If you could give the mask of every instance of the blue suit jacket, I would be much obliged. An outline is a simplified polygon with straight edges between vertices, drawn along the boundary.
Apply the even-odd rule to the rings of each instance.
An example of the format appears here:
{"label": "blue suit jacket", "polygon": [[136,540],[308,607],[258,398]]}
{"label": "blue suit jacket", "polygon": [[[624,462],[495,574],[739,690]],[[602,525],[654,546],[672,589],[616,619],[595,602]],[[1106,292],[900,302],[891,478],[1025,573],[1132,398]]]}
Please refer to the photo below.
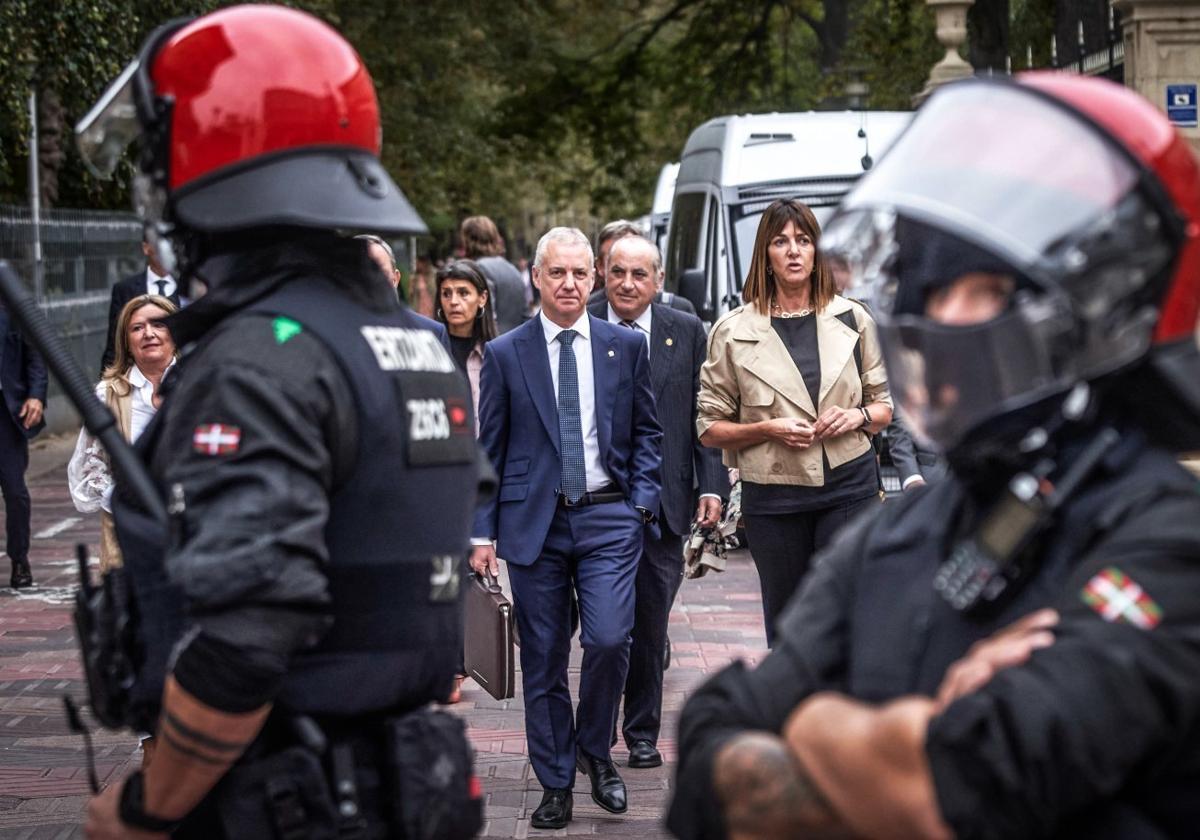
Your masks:
{"label": "blue suit jacket", "polygon": [[44,419],[32,428],[26,430],[19,416],[24,400],[35,397],[45,405],[47,396],[47,374],[41,357],[25,340],[9,317],[6,309],[0,307],[0,384],[6,409],[27,438],[35,437],[45,425]]}
{"label": "blue suit jacket", "polygon": [[[480,442],[499,477],[499,489],[496,497],[478,508],[474,536],[496,539],[498,556],[517,565],[531,565],[540,554],[555,513],[561,476],[557,403],[540,316],[490,342],[484,359],[480,387]],[[590,316],[597,430],[601,464],[632,505],[659,511],[661,431],[656,417],[646,343],[639,335]]]}

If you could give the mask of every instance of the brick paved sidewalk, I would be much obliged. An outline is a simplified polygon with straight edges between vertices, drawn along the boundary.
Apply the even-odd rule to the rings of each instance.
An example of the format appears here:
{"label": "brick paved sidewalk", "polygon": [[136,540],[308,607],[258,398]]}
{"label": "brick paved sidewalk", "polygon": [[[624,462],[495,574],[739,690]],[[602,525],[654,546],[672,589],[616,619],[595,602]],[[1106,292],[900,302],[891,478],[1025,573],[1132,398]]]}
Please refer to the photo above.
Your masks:
{"label": "brick paved sidewalk", "polygon": [[[71,450],[68,442],[58,441],[33,453],[30,486],[33,503],[33,539],[30,559],[38,587],[16,593],[7,587],[8,558],[0,562],[0,734],[0,838],[81,838],[81,814],[88,792],[82,740],[66,729],[61,698],[67,692],[81,702],[87,697],[73,639],[69,604],[74,586],[74,544],[89,540],[95,553],[96,518],[76,513],[67,494],[64,463]],[[629,789],[630,811],[621,817],[607,814],[590,801],[586,777],[577,776],[574,819],[567,830],[555,832],[531,830],[527,819],[540,800],[541,789],[531,771],[526,754],[521,697],[498,703],[467,680],[462,703],[452,708],[468,721],[487,801],[484,837],[595,835],[666,838],[661,822],[675,760],[675,723],[686,694],[700,680],[734,658],[757,660],[765,651],[757,578],[747,555],[736,552],[725,574],[685,582],[671,617],[672,664],[665,676],[665,725],[660,745],[668,765],[652,770],[627,770],[623,743],[613,755]],[[102,783],[121,778],[139,761],[137,739],[129,733],[96,732],[94,736],[97,770]],[[575,650],[571,672],[572,691],[577,693],[579,652]]]}

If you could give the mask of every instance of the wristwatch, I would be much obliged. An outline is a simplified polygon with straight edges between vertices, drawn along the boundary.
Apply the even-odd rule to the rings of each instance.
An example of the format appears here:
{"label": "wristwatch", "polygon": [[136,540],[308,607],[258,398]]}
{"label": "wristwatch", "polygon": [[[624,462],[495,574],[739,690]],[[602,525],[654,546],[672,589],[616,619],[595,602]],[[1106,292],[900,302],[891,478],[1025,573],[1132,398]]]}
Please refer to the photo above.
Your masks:
{"label": "wristwatch", "polygon": [[865,425],[869,426],[872,422],[872,419],[868,409],[864,405],[859,408],[863,415],[865,421]]}
{"label": "wristwatch", "polygon": [[167,820],[147,814],[144,810],[144,774],[139,770],[132,774],[126,779],[121,792],[119,806],[119,816],[122,822],[133,827],[152,832],[173,833],[181,824],[183,820]]}
{"label": "wristwatch", "polygon": [[641,515],[643,520],[643,524],[649,525],[654,523],[657,518],[651,511],[641,506],[635,506],[635,508]]}

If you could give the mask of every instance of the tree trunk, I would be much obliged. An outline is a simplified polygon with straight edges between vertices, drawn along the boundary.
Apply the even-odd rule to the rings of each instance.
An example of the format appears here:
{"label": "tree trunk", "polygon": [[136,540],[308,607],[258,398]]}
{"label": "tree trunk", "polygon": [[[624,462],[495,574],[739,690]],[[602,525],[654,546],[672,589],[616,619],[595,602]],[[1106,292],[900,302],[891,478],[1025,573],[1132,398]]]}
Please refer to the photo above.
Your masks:
{"label": "tree trunk", "polygon": [[64,131],[65,113],[57,91],[47,88],[38,90],[37,112],[38,128],[38,149],[37,149],[42,207],[47,208],[54,206],[57,202],[59,194],[58,176],[66,158],[64,146]]}

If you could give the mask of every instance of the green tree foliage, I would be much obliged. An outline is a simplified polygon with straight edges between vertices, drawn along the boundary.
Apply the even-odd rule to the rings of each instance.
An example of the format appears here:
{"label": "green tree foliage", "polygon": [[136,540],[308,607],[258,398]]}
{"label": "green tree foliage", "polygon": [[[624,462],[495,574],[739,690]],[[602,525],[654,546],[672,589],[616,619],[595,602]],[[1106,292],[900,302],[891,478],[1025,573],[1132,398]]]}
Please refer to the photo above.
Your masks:
{"label": "green tree foliage", "polygon": [[[869,108],[906,108],[939,54],[925,0],[609,0],[603,3],[556,0],[424,2],[420,0],[297,0],[288,4],[308,10],[337,27],[357,47],[377,83],[383,121],[384,162],[448,249],[450,233],[465,214],[486,212],[511,231],[533,231],[548,223],[645,213],[660,165],[676,159],[691,129],[717,114],[844,107],[848,82],[866,82]],[[82,207],[128,208],[128,164],[115,182],[99,183],[83,169],[69,130],[129,60],[150,30],[169,18],[229,4],[210,0],[5,0],[0,3],[0,37],[19,48],[0,53],[0,201],[26,201],[27,96],[35,83],[42,106],[41,171],[53,202]],[[1046,0],[1012,0],[1023,9]]]}

